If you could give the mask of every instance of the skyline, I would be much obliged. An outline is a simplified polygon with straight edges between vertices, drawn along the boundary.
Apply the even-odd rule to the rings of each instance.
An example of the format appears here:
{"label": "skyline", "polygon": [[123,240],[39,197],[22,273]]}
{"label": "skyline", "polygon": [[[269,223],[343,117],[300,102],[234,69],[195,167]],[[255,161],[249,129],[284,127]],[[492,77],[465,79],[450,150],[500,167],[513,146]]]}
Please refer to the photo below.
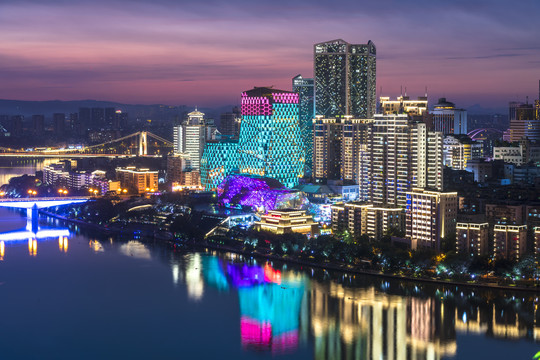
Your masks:
{"label": "skyline", "polygon": [[332,5],[323,2],[297,1],[292,5],[282,0],[260,6],[244,0],[231,1],[225,4],[218,1],[176,3],[170,0],[144,1],[68,1],[64,0],[40,1],[3,1],[0,7],[0,30],[5,35],[0,47],[0,76],[3,80],[0,98],[16,100],[74,100],[91,99],[129,103],[196,104],[200,106],[220,106],[240,103],[240,93],[255,86],[271,86],[290,91],[292,77],[301,74],[305,77],[313,77],[313,44],[340,38],[351,43],[366,43],[371,39],[377,47],[377,96],[399,96],[401,85],[412,98],[423,95],[427,86],[431,101],[444,96],[461,108],[477,104],[486,107],[506,107],[509,101],[532,101],[537,98],[540,73],[540,43],[537,39],[537,22],[534,16],[540,9],[540,3],[524,0],[519,10],[503,1],[477,1],[473,4],[461,0],[448,3],[420,0],[407,4],[384,1],[374,4],[358,4],[354,1],[342,0]]}

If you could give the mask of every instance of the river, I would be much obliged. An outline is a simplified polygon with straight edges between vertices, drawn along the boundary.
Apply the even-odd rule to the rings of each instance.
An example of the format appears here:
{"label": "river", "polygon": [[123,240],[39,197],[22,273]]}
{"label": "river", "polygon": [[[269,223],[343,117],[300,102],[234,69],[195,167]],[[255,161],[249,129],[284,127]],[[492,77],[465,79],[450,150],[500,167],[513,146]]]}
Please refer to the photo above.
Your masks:
{"label": "river", "polygon": [[169,244],[133,238],[113,238],[87,232],[57,220],[41,219],[41,229],[68,230],[70,235],[14,241],[7,240],[6,231],[24,227],[24,219],[16,212],[0,209],[0,228],[5,240],[0,243],[0,348],[3,359],[260,359],[267,358],[296,359],[531,359],[539,349],[540,329],[537,294],[476,289],[398,281],[287,265],[277,262],[259,261],[234,254],[184,250]]}

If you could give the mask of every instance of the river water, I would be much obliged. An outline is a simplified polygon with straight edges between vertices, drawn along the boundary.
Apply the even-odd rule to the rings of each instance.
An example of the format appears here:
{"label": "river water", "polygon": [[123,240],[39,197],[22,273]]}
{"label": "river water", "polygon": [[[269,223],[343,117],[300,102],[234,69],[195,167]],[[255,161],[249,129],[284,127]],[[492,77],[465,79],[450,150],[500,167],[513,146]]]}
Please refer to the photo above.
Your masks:
{"label": "river water", "polygon": [[0,346],[2,359],[372,359],[531,359],[539,349],[540,329],[537,294],[439,286],[410,282],[391,281],[380,278],[347,274],[246,258],[233,254],[187,251],[162,243],[133,238],[112,238],[86,232],[56,220],[42,219],[40,231],[66,229],[69,234],[35,239],[31,236],[15,241],[17,232],[5,231],[24,228],[25,222],[18,213],[0,209],[0,230],[3,240],[0,244]]}

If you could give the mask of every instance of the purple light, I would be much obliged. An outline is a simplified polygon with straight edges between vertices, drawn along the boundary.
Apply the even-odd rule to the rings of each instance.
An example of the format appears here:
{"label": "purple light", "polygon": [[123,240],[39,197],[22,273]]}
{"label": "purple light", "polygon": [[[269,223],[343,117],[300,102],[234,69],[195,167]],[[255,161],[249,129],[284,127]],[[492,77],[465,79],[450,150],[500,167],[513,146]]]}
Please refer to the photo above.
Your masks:
{"label": "purple light", "polygon": [[256,210],[262,208],[267,211],[275,209],[279,199],[286,195],[296,192],[285,187],[277,180],[270,178],[259,177],[239,175],[229,175],[219,186],[217,190],[220,204],[226,206],[249,206]]}

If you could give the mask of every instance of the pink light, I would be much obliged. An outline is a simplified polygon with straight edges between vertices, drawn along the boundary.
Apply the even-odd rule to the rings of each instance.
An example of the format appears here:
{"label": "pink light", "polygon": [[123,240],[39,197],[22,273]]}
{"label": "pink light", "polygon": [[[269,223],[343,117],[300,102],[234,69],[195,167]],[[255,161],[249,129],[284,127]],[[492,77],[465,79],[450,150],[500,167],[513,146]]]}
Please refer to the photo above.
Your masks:
{"label": "pink light", "polygon": [[270,347],[272,339],[272,327],[270,323],[260,323],[255,320],[245,316],[241,317],[241,341],[243,346],[246,347],[252,345],[259,347],[263,346],[266,347]]}

